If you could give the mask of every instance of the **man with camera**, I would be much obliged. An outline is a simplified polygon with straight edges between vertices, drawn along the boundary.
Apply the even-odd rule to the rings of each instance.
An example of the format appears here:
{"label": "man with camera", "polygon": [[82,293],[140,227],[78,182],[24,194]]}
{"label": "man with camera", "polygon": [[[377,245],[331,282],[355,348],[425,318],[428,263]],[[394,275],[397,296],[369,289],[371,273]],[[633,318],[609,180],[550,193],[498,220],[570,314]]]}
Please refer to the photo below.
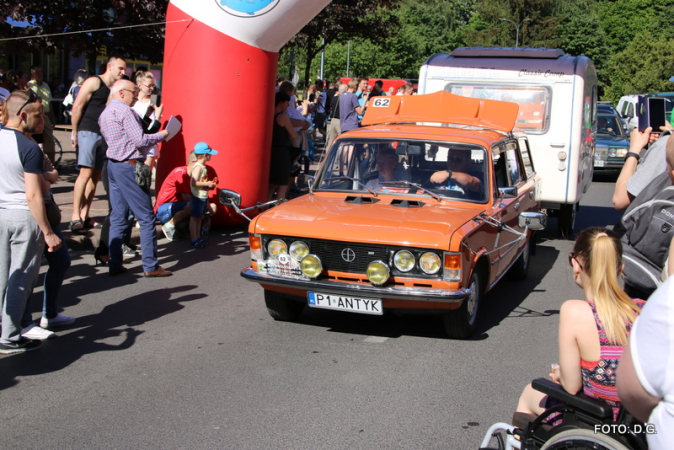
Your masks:
{"label": "man with camera", "polygon": [[149,188],[151,181],[151,170],[144,162],[151,147],[168,137],[168,131],[163,130],[153,134],[144,134],[141,119],[132,107],[138,97],[138,88],[129,80],[118,80],[112,86],[110,95],[112,99],[99,118],[100,129],[108,147],[106,154],[108,160],[109,196],[112,209],[110,216],[109,257],[109,275],[113,276],[120,275],[128,270],[122,265],[122,246],[127,228],[127,220],[130,209],[138,220],[140,227],[143,268],[145,277],[165,277],[173,274],[158,265],[157,254],[157,239],[155,225],[155,218]]}

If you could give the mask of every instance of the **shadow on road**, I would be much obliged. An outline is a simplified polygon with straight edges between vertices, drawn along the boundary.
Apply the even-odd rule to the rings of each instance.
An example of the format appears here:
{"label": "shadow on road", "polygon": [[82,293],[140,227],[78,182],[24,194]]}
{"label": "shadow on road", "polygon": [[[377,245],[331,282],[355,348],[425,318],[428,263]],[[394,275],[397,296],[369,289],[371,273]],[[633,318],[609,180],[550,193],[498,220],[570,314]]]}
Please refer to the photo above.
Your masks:
{"label": "shadow on road", "polygon": [[72,325],[60,329],[73,331],[44,342],[42,348],[34,352],[0,358],[0,391],[18,384],[17,377],[38,375],[58,371],[68,366],[85,355],[99,352],[126,350],[133,346],[137,338],[143,331],[136,328],[143,324],[183,309],[184,303],[203,298],[206,294],[187,294],[188,291],[198,288],[195,284],[168,289],[160,289],[144,292],[104,307],[99,313],[81,317]]}

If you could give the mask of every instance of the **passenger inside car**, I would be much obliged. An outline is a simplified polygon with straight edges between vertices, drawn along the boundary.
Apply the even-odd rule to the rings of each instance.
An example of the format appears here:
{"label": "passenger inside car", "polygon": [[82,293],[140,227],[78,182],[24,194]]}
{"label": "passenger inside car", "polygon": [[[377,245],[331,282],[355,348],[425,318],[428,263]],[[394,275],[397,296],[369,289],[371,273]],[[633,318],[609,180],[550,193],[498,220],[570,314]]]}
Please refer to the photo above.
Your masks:
{"label": "passenger inside car", "polygon": [[484,171],[472,170],[471,150],[465,149],[456,149],[449,152],[447,159],[447,168],[436,172],[432,174],[429,181],[432,188],[440,190],[445,190],[450,191],[460,197],[478,200],[483,199],[484,195]]}
{"label": "passenger inside car", "polygon": [[389,147],[385,147],[377,152],[376,159],[378,174],[366,183],[366,187],[375,191],[390,192],[407,192],[406,188],[401,188],[390,186],[383,186],[379,183],[382,182],[403,181],[396,176],[396,169],[398,166],[398,156],[393,148]]}

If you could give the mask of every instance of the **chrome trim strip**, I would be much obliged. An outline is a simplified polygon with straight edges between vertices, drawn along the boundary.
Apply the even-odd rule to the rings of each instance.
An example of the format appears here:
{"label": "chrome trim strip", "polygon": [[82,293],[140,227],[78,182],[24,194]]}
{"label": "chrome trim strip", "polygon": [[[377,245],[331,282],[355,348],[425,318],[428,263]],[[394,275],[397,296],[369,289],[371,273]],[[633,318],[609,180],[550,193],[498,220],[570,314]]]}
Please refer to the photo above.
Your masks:
{"label": "chrome trim strip", "polygon": [[461,302],[471,294],[470,288],[462,288],[458,290],[445,290],[403,287],[396,286],[386,287],[381,287],[338,282],[326,280],[307,280],[287,279],[256,272],[249,266],[241,272],[241,276],[247,280],[263,284],[301,289],[336,294],[366,296],[377,298],[384,298],[419,301],[424,302],[437,302],[452,303]]}

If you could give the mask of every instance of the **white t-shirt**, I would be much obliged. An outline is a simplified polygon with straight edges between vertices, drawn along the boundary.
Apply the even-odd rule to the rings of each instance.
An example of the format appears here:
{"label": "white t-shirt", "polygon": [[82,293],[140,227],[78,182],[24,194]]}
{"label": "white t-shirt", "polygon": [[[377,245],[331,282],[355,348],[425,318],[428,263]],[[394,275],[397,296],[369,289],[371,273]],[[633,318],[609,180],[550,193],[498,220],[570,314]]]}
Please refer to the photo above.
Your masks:
{"label": "white t-shirt", "polygon": [[664,449],[670,449],[674,440],[674,276],[665,281],[651,296],[646,303],[641,313],[633,325],[630,338],[630,346],[633,363],[638,377],[641,384],[647,392],[656,397],[664,399],[653,409],[648,421],[654,425],[656,433],[647,435],[649,448],[653,450]]}

